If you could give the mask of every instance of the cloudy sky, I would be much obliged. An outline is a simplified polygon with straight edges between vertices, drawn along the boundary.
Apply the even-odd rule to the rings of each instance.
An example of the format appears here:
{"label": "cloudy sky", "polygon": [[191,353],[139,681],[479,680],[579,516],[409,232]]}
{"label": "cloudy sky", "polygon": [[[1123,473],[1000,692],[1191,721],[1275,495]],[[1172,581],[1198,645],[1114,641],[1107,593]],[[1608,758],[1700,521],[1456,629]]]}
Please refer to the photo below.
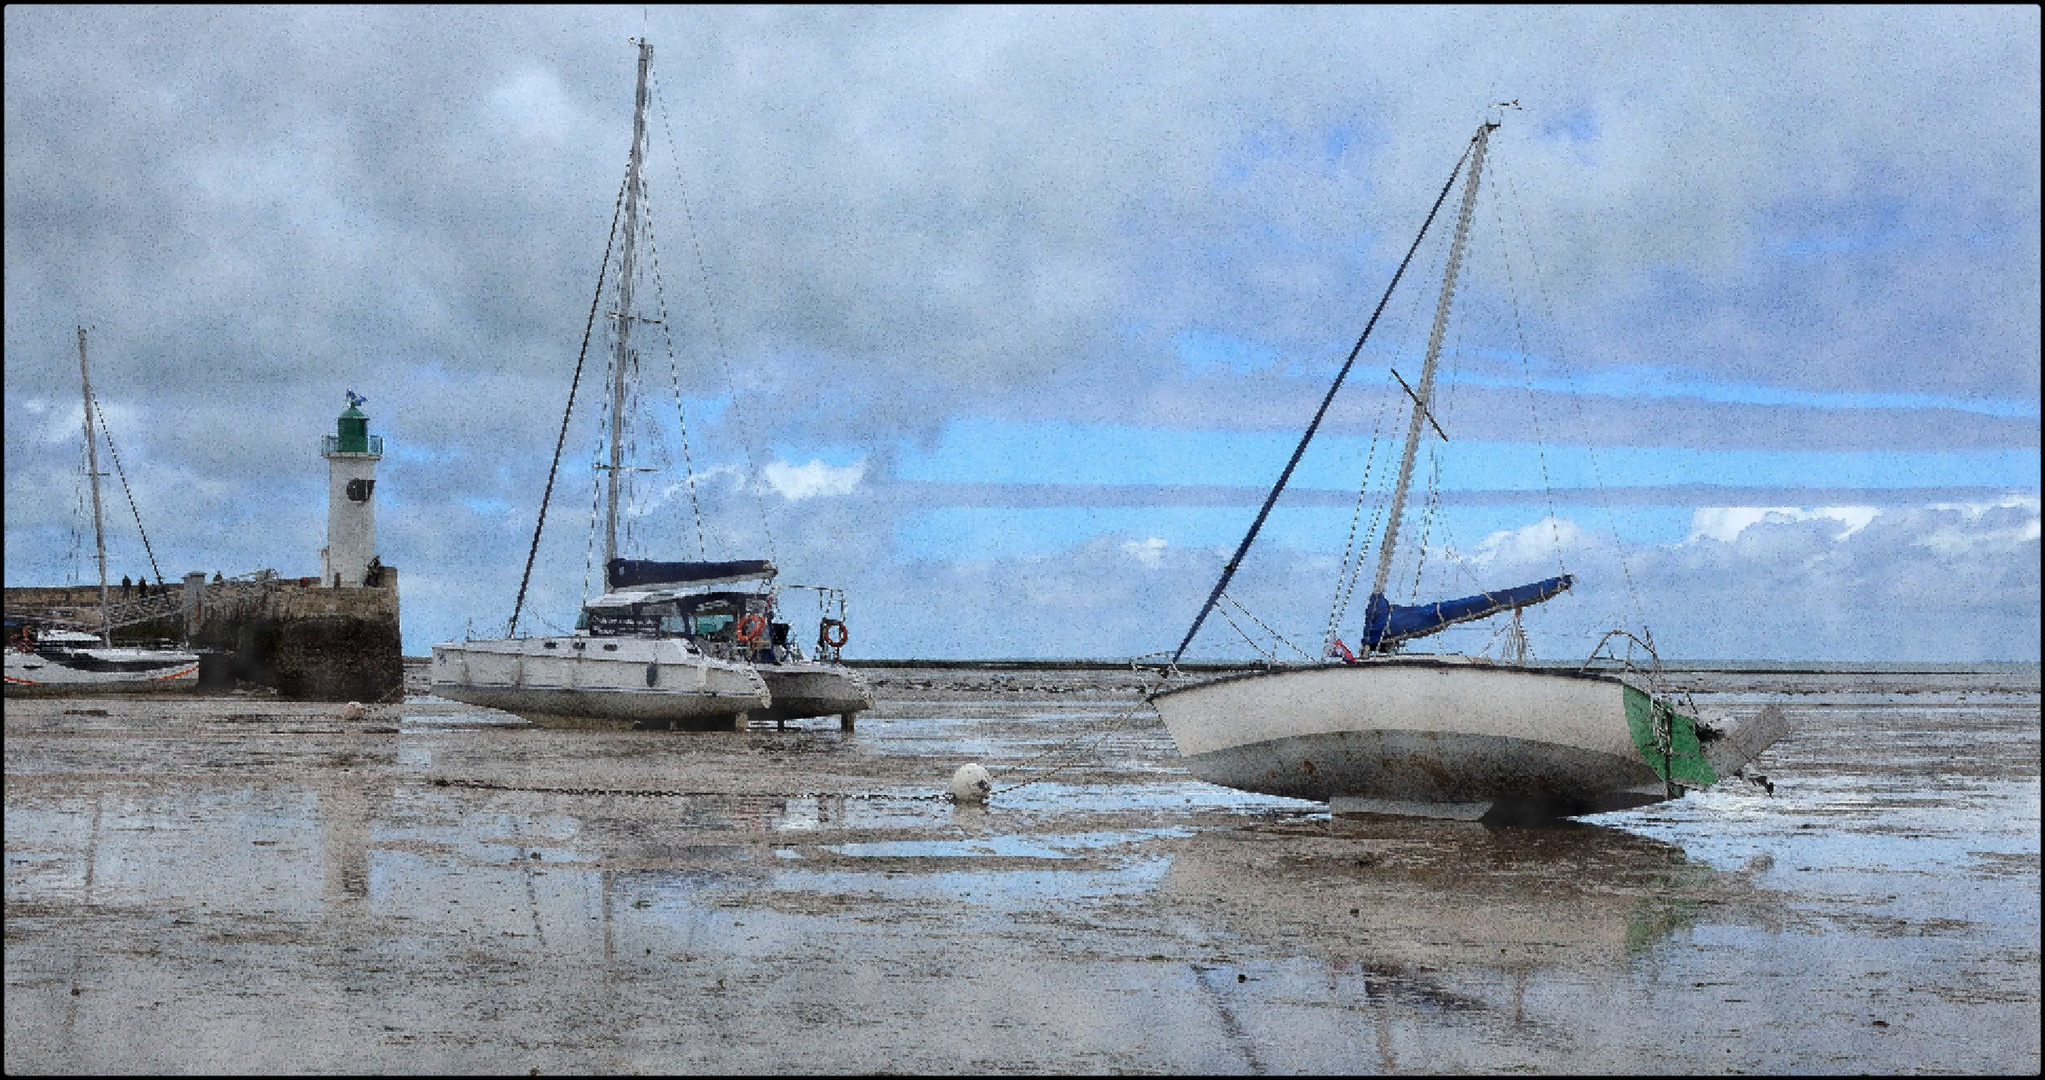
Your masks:
{"label": "cloudy sky", "polygon": [[[90,580],[74,327],[89,327],[96,390],[161,571],[318,573],[327,484],[317,445],[353,388],[388,444],[377,489],[382,559],[401,568],[405,648],[502,628],[516,592],[588,318],[630,140],[636,35],[656,46],[647,172],[650,237],[640,245],[639,332],[628,553],[652,558],[773,556],[789,581],[847,588],[855,656],[1131,656],[1177,645],[1480,121],[1498,119],[1440,368],[1439,437],[1425,443],[1393,581],[1398,600],[1446,598],[1572,572],[1580,587],[1526,616],[1537,656],[1581,657],[1607,628],[1649,626],[1666,653],[1689,658],[2035,660],[2040,646],[2040,21],[2037,9],[1577,10],[114,9],[13,7],[5,9],[5,580],[11,585]],[[1318,650],[1345,582],[1345,546],[1380,514],[1406,422],[1393,369],[1417,379],[1447,247],[1451,198],[1229,595],[1190,652],[1208,658]],[[599,319],[536,566],[533,630],[569,623],[588,585],[606,327]],[[150,565],[116,480],[107,507],[115,575]],[[1484,649],[1497,627],[1478,623],[1425,647]],[[1353,643],[1370,567],[1336,630]]]}

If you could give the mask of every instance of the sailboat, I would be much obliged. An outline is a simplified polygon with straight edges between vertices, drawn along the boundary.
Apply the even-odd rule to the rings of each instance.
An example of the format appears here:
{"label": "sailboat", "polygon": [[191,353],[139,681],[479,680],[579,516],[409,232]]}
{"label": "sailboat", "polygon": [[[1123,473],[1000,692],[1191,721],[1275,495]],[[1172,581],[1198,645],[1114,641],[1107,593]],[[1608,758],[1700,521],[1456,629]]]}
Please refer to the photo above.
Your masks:
{"label": "sailboat", "polygon": [[5,648],[4,677],[7,692],[19,694],[187,690],[198,686],[199,655],[178,648],[114,647],[111,643],[111,593],[108,582],[103,510],[99,481],[98,437],[93,423],[98,409],[91,389],[85,328],[77,330],[84,413],[84,436],[91,493],[100,597],[100,622],[96,632],[53,626],[43,628],[32,637],[26,629]]}
{"label": "sailboat", "polygon": [[1468,172],[1420,379],[1406,388],[1412,410],[1363,625],[1360,657],[1332,636],[1323,663],[1248,672],[1161,690],[1150,698],[1192,775],[1209,782],[1248,791],[1327,802],[1332,812],[1507,821],[1593,814],[1655,803],[1733,776],[1788,730],[1780,709],[1772,706],[1740,722],[1707,723],[1681,712],[1649,673],[1539,667],[1478,657],[1397,654],[1402,644],[1465,622],[1506,614],[1517,632],[1521,610],[1561,595],[1576,583],[1571,575],[1433,604],[1393,605],[1385,593],[1418,449],[1427,429],[1440,429],[1429,410],[1439,357],[1492,129],[1499,125],[1488,120],[1479,126],[1360,337],[1244,539],[1172,657],[1172,672],[1241,564],[1465,164]]}
{"label": "sailboat", "polygon": [[[770,560],[684,561],[636,559],[620,556],[621,478],[636,468],[625,461],[627,373],[635,367],[634,324],[661,322],[633,315],[633,286],[640,225],[651,44],[640,40],[631,151],[621,195],[615,343],[608,391],[609,451],[605,464],[603,594],[584,603],[572,635],[516,637],[527,587],[523,584],[504,638],[443,643],[434,647],[432,693],[455,700],[498,708],[545,725],[744,730],[751,722],[837,714],[848,728],[856,712],[873,707],[871,692],[859,676],[837,661],[845,636],[841,592],[838,618],[822,620],[817,656],[804,657],[778,613],[777,569]],[[553,482],[551,473],[526,571],[528,584]],[[751,582],[752,590],[715,588]]]}

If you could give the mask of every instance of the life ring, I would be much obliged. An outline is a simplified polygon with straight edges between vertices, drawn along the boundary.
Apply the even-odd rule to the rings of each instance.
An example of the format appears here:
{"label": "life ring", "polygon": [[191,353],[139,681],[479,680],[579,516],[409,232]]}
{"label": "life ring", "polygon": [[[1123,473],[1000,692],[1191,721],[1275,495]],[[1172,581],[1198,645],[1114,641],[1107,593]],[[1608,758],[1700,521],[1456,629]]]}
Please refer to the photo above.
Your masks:
{"label": "life ring", "polygon": [[821,621],[819,631],[819,643],[830,648],[841,648],[849,638],[849,632],[844,621],[826,618]]}
{"label": "life ring", "polygon": [[750,644],[759,639],[766,631],[769,622],[763,615],[756,613],[748,613],[739,620],[736,635],[739,643]]}

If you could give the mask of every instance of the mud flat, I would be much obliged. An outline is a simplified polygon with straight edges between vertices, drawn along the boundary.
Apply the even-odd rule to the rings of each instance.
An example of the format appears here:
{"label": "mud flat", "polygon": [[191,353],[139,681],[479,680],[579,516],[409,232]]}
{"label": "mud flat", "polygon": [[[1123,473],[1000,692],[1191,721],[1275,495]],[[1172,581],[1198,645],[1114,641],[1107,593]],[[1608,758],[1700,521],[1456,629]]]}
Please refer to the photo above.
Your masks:
{"label": "mud flat", "polygon": [[[1147,709],[1098,737],[1140,689],[1127,672],[886,668],[872,673],[881,704],[850,734],[829,725],[721,734],[546,732],[499,713],[417,697],[346,723],[336,707],[238,696],[8,702],[5,714],[5,1066],[8,1072],[1181,1071],[2036,1072],[2040,1069],[2040,697],[2036,667],[1969,674],[1698,673],[1688,676],[1702,705],[1783,702],[1800,727],[1762,759],[1776,793],[1736,789],[1543,831],[1329,817],[1309,805],[1218,789],[1187,778]],[[966,760],[998,771],[991,810],[958,809],[930,798]],[[1076,736],[1094,751],[1048,776],[1059,755],[1007,772]]]}

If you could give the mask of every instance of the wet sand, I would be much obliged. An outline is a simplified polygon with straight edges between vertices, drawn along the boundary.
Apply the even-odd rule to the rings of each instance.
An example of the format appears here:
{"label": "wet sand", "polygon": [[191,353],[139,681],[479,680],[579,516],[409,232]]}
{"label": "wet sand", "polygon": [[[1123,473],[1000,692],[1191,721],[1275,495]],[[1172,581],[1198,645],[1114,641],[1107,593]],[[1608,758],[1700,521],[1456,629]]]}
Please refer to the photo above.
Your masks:
{"label": "wet sand", "polygon": [[[8,1072],[1128,1071],[2038,1072],[2040,1068],[2040,697],[2036,669],[2012,675],[1687,675],[1707,711],[1783,703],[1798,728],[1761,760],[1776,793],[1740,787],[1552,830],[1334,818],[1310,805],[1214,788],[1186,777],[1153,713],[1141,709],[1063,770],[1001,772],[1123,713],[1138,681],[1117,672],[887,669],[873,673],[880,706],[846,734],[832,721],[730,734],[544,731],[501,714],[420,697],[344,723],[337,707],[245,697],[6,701],[5,1066]],[[997,796],[984,812],[931,799],[967,760],[996,769]]]}

